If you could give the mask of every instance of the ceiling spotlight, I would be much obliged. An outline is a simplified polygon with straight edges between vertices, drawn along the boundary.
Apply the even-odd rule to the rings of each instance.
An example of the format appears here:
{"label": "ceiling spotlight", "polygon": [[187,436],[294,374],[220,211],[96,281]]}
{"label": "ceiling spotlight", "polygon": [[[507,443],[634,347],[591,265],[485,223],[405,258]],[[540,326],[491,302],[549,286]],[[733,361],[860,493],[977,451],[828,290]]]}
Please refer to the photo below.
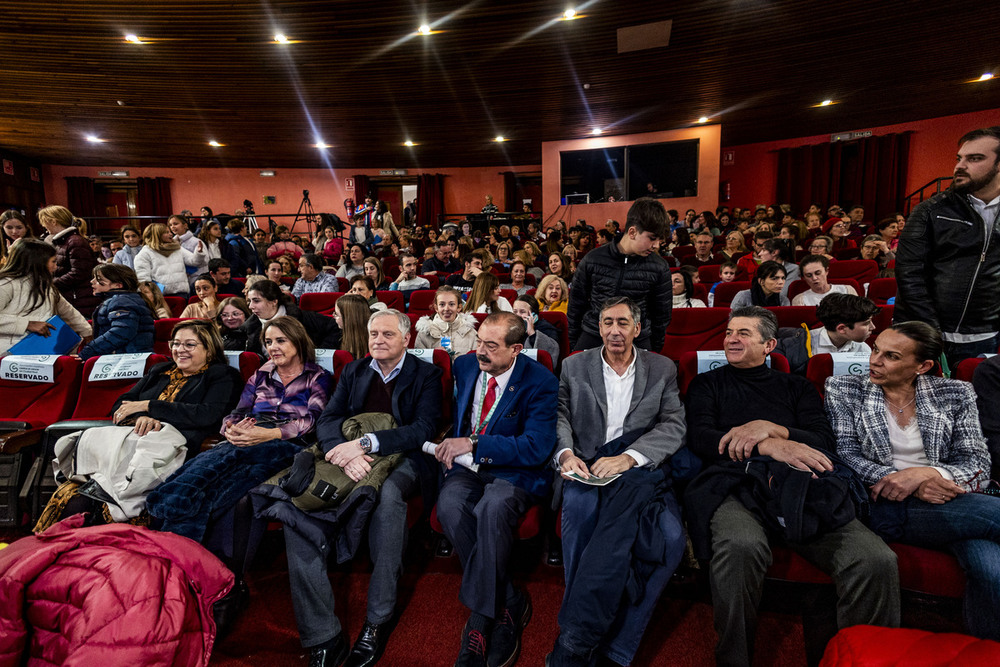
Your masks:
{"label": "ceiling spotlight", "polygon": [[214,140],[210,140],[208,143],[209,146],[214,147],[222,147],[226,145],[218,142],[219,141]]}
{"label": "ceiling spotlight", "polygon": [[107,140],[105,140],[94,135],[86,135],[86,140],[91,143],[103,143]]}
{"label": "ceiling spotlight", "polygon": [[494,138],[495,143],[496,142],[505,142],[506,139],[503,135],[499,135]]}
{"label": "ceiling spotlight", "polygon": [[334,147],[331,145],[327,144],[321,140],[318,140],[316,144],[314,144],[314,147],[318,149],[323,150],[328,149]]}
{"label": "ceiling spotlight", "polygon": [[422,35],[431,35],[432,31],[431,27],[427,24],[423,24],[418,28],[417,32]]}
{"label": "ceiling spotlight", "polygon": [[600,127],[596,127],[592,129],[591,133],[594,135],[598,135],[602,134],[603,130]]}
{"label": "ceiling spotlight", "polygon": [[706,116],[701,116],[703,117],[699,117],[697,123],[702,124],[707,123],[710,119]]}
{"label": "ceiling spotlight", "polygon": [[565,10],[562,16],[564,20],[571,20],[576,18],[576,12],[574,8],[570,8]]}
{"label": "ceiling spotlight", "polygon": [[993,78],[994,74],[990,72],[986,72],[988,73],[984,73],[979,77],[978,81],[982,82],[983,81],[987,81]]}
{"label": "ceiling spotlight", "polygon": [[827,99],[822,101],[819,105],[819,106],[823,107],[832,105],[833,101],[829,99]]}
{"label": "ceiling spotlight", "polygon": [[407,140],[404,142],[404,146],[411,147],[415,146],[416,144],[410,140]]}
{"label": "ceiling spotlight", "polygon": [[289,41],[287,37],[282,33],[276,33],[274,36],[274,40],[276,43],[287,44]]}
{"label": "ceiling spotlight", "polygon": [[140,44],[142,43],[140,39],[137,35],[133,34],[126,34],[125,37],[125,41],[135,44]]}

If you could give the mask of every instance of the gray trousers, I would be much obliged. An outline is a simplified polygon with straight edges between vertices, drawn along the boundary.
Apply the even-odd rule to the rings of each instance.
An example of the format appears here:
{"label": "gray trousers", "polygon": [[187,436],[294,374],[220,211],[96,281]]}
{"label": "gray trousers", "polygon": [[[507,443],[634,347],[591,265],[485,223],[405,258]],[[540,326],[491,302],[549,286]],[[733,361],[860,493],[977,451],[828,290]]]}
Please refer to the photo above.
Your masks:
{"label": "gray trousers", "polygon": [[[415,464],[408,458],[403,458],[402,463],[391,473],[380,489],[378,502],[369,524],[369,545],[374,567],[368,589],[367,620],[378,625],[391,619],[396,605],[398,580],[401,576],[408,532],[407,519],[407,499],[417,492],[419,485],[418,474]],[[341,624],[335,613],[333,591],[327,573],[327,565],[332,539],[328,539],[322,546],[318,546],[288,527],[284,529],[293,607],[302,645],[307,648],[323,644],[341,633]]]}
{"label": "gray trousers", "polygon": [[[765,574],[773,559],[765,530],[756,517],[731,495],[721,505],[711,520],[713,554],[710,564],[710,574],[715,626],[718,636],[716,659],[719,666],[749,666],[752,662],[758,608]],[[898,627],[900,620],[899,580],[895,554],[883,541],[856,519],[845,526],[804,545],[788,545],[805,558],[832,577],[838,597],[837,619],[839,628],[862,624]]]}

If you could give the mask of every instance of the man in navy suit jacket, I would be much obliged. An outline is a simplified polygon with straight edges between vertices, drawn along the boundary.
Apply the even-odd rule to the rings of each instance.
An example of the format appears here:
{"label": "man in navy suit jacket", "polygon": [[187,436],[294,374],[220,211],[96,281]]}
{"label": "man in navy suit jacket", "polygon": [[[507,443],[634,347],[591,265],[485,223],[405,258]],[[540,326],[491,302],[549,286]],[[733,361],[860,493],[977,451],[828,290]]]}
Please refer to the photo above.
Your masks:
{"label": "man in navy suit jacket", "polygon": [[[520,649],[520,636],[532,612],[527,593],[514,589],[506,575],[515,530],[521,514],[548,494],[553,471],[546,465],[554,451],[556,440],[558,382],[554,375],[538,363],[520,354],[526,334],[524,321],[512,313],[502,312],[488,316],[478,330],[476,356],[464,355],[455,360],[454,371],[457,387],[457,404],[454,437],[442,441],[435,454],[448,470],[437,504],[438,519],[459,556],[464,571],[459,600],[472,611],[463,633],[462,646],[456,665],[512,665]],[[455,457],[471,453],[477,471],[456,464]]]}
{"label": "man in navy suit jacket", "polygon": [[[355,361],[345,368],[330,401],[317,422],[317,436],[330,462],[340,466],[356,482],[370,471],[370,454],[407,454],[380,487],[378,503],[369,522],[369,547],[374,566],[369,586],[366,621],[346,664],[358,667],[376,664],[384,651],[394,619],[398,579],[401,572],[407,532],[407,498],[415,494],[428,475],[421,475],[421,445],[436,434],[442,399],[441,370],[406,353],[411,327],[406,315],[391,309],[373,314],[368,324],[371,357]],[[333,535],[321,546],[291,528],[284,530],[294,608],[302,645],[311,649],[311,664],[339,666],[347,655],[347,645],[334,609],[334,598],[327,574],[327,559],[334,541]],[[398,428],[366,434],[358,439],[345,442],[341,427],[349,417],[371,412],[387,412],[393,415]],[[435,471],[430,483],[437,481]]]}

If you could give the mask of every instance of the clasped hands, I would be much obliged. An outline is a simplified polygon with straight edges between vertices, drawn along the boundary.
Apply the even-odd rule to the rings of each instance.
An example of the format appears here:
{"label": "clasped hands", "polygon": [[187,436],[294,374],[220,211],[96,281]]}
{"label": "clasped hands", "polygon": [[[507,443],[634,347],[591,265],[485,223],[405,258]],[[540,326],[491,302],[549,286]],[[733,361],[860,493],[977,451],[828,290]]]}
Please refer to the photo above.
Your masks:
{"label": "clasped hands", "polygon": [[787,464],[798,469],[820,472],[833,470],[833,466],[829,458],[821,451],[801,443],[790,440],[788,429],[767,420],[755,420],[731,429],[720,439],[718,450],[721,455],[725,455],[734,461],[742,461],[752,456],[755,446],[758,453]]}
{"label": "clasped hands", "polygon": [[573,472],[588,480],[591,476],[602,478],[625,472],[636,465],[636,461],[629,455],[625,453],[615,456],[598,458],[589,469],[584,461],[568,450],[560,456],[560,473],[565,476]]}
{"label": "clasped hands", "polygon": [[921,466],[909,468],[888,474],[881,478],[871,489],[871,497],[874,501],[880,497],[893,501],[901,501],[912,495],[925,502],[933,504],[943,504],[966,492],[963,488],[954,482],[944,478],[939,471],[932,467]]}
{"label": "clasped hands", "polygon": [[267,428],[256,426],[256,420],[252,417],[248,417],[227,426],[223,434],[227,441],[238,447],[246,447],[281,438],[281,430],[276,428]]}
{"label": "clasped hands", "polygon": [[352,481],[357,482],[364,478],[371,470],[371,463],[375,460],[361,449],[360,438],[336,445],[324,457],[329,463],[340,466]]}

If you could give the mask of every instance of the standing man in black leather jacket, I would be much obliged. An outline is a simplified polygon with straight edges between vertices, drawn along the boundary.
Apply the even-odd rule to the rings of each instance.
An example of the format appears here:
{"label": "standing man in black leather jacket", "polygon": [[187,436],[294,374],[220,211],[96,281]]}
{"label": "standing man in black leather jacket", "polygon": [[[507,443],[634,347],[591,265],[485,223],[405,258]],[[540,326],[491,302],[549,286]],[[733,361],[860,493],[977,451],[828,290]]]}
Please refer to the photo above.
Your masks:
{"label": "standing man in black leather jacket", "polygon": [[669,266],[656,252],[668,229],[667,215],[662,203],[646,196],[635,201],[628,212],[624,232],[620,242],[606,244],[588,252],[578,266],[571,285],[568,310],[570,344],[576,351],[602,346],[598,320],[601,304],[610,297],[627,296],[639,306],[642,314],[641,334],[634,341],[636,346],[657,352],[662,348],[666,329],[670,321],[672,305],[672,290]]}
{"label": "standing man in black leather jacket", "polygon": [[997,227],[1000,222],[1000,126],[971,131],[960,139],[952,187],[917,206],[908,219],[901,236],[896,259],[898,290],[894,321],[922,320],[941,330],[945,341],[945,354],[952,369],[961,359],[997,352],[1000,327],[1000,237]]}

